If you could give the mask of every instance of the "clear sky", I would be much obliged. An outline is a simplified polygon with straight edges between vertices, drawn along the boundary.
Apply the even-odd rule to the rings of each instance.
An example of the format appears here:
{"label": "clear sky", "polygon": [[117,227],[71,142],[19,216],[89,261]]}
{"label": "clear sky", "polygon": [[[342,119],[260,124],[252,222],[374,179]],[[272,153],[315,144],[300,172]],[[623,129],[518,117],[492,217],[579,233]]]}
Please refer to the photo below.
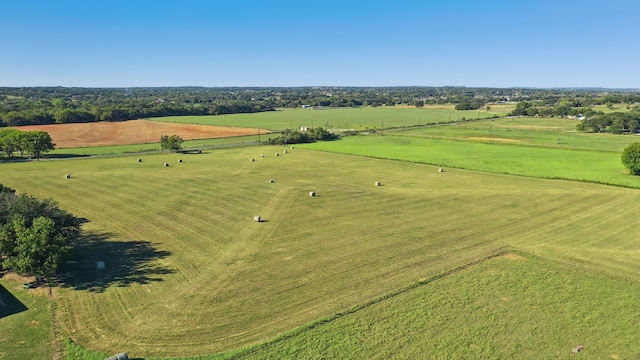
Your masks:
{"label": "clear sky", "polygon": [[640,0],[512,0],[420,0],[352,0],[259,0],[179,0],[172,1],[152,0],[0,0],[0,86],[69,86],[92,87],[189,86],[408,86],[545,87],[585,87],[640,88]]}

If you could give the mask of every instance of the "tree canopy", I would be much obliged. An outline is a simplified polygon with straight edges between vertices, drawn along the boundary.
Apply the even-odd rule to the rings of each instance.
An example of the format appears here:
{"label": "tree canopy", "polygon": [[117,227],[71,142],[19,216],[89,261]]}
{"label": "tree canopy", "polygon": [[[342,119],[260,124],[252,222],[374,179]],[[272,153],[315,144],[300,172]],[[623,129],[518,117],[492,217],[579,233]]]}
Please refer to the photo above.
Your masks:
{"label": "tree canopy", "polygon": [[180,136],[176,135],[163,135],[160,140],[162,152],[166,149],[172,152],[180,150],[182,147],[182,142],[184,141]]}
{"label": "tree canopy", "polygon": [[69,241],[80,234],[80,219],[65,211],[58,208],[57,203],[48,199],[42,201],[25,194],[16,195],[15,191],[0,185],[0,259],[4,258],[0,265],[13,270],[20,274],[35,276],[38,281],[55,273],[64,257],[70,249]]}
{"label": "tree canopy", "polygon": [[294,129],[288,129],[282,132],[280,136],[276,138],[269,138],[268,142],[269,144],[278,145],[302,143],[308,143],[322,140],[326,141],[330,140],[334,140],[338,138],[338,136],[321,127],[311,128],[305,131],[302,131]]}
{"label": "tree canopy", "polygon": [[640,175],[640,142],[633,142],[626,147],[623,151],[621,156],[621,160],[626,169],[628,170],[631,175]]}
{"label": "tree canopy", "polygon": [[0,126],[9,126],[98,121],[118,121],[165,116],[198,115],[214,115],[271,111],[280,108],[296,108],[304,105],[330,107],[391,106],[399,104],[412,105],[456,104],[459,110],[479,109],[488,103],[527,102],[527,108],[519,108],[511,115],[526,116],[565,116],[586,111],[592,105],[608,105],[613,108],[615,104],[635,104],[640,102],[640,93],[636,91],[609,89],[538,89],[516,88],[476,88],[444,86],[440,87],[290,87],[286,88],[238,87],[214,88],[194,87],[122,88],[86,88],[42,87],[0,88]]}
{"label": "tree canopy", "polygon": [[0,129],[0,148],[8,157],[12,157],[17,152],[19,152],[21,156],[28,154],[32,157],[39,159],[44,151],[45,152],[55,149],[55,145],[47,132],[41,131],[22,131],[12,128],[6,128],[4,129]]}

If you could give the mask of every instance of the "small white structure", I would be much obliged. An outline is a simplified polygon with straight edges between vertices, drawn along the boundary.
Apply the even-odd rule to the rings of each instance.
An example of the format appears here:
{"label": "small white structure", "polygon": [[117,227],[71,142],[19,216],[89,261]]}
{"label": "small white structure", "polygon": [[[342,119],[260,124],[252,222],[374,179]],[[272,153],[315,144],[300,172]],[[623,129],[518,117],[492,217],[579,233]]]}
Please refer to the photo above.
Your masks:
{"label": "small white structure", "polygon": [[129,360],[128,354],[123,352],[113,356],[109,357],[106,359],[104,360]]}
{"label": "small white structure", "polygon": [[103,261],[97,261],[96,264],[96,270],[99,271],[104,271],[105,269],[105,262]]}

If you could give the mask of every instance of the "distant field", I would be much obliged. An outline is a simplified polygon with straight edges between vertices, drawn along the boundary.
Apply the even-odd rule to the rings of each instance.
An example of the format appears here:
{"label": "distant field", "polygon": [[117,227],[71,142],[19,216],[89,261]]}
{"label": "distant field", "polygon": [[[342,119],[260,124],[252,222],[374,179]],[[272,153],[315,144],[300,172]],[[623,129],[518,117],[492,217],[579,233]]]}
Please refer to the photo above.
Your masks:
{"label": "distant field", "polygon": [[330,129],[356,129],[409,126],[421,124],[455,121],[463,117],[467,119],[486,118],[497,114],[483,110],[473,111],[457,111],[451,108],[428,108],[381,107],[375,108],[363,107],[361,108],[327,108],[322,110],[304,109],[291,109],[249,114],[235,114],[215,116],[184,116],[152,118],[153,121],[160,121],[223,126],[237,126],[277,130],[283,130],[289,128],[297,128],[302,126],[315,127],[326,127]]}
{"label": "distant field", "polygon": [[640,178],[628,175],[620,161],[620,153],[583,150],[572,150],[543,147],[519,146],[504,142],[467,141],[384,135],[385,136],[357,136],[347,137],[339,141],[314,143],[301,145],[303,148],[355,155],[414,162],[442,166],[516,175],[595,182],[640,188]]}
{"label": "distant field", "polygon": [[245,128],[195,125],[191,124],[181,124],[140,120],[133,120],[120,122],[98,122],[75,124],[35,125],[16,127],[23,131],[43,131],[48,132],[57,148],[77,148],[97,146],[124,145],[150,143],[159,143],[161,135],[178,135],[185,140],[231,137],[242,135],[253,135],[258,133],[257,129]]}
{"label": "distant field", "polygon": [[[63,335],[84,347],[110,354],[126,350],[132,356],[195,356],[228,351],[269,340],[285,332],[472,260],[506,243],[618,277],[637,277],[640,273],[640,216],[633,204],[640,201],[638,190],[575,182],[547,180],[453,169],[440,173],[428,165],[282,147],[258,146],[217,150],[197,155],[157,154],[152,155],[1,164],[0,183],[41,198],[53,196],[63,208],[89,221],[84,226],[87,237],[78,244],[76,262],[62,280],[57,313]],[[377,141],[398,137],[370,137],[370,149],[394,149],[394,143]],[[107,271],[98,274],[94,269],[96,260],[106,261]],[[417,152],[414,139],[400,138],[408,142],[406,153]],[[351,138],[330,145],[346,147],[356,145]],[[266,221],[257,223],[251,220],[258,214]],[[465,148],[469,155],[484,150]],[[392,349],[380,348],[380,355]],[[410,333],[409,339],[423,336]],[[470,143],[498,148],[502,146]]]}
{"label": "distant field", "polygon": [[580,121],[567,119],[549,118],[508,118],[466,123],[460,123],[450,126],[438,126],[399,131],[389,131],[385,133],[394,135],[427,138],[436,138],[475,141],[487,143],[540,146],[575,149],[584,149],[615,152],[620,153],[629,143],[640,140],[638,136],[623,135],[583,133],[575,131],[576,124]]}

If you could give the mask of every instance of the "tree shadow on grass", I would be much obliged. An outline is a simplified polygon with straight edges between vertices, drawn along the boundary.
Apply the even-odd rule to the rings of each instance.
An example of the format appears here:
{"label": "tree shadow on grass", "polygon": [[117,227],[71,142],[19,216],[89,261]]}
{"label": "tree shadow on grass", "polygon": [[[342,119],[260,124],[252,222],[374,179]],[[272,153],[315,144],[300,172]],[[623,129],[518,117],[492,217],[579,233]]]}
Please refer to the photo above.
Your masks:
{"label": "tree shadow on grass", "polygon": [[[170,252],[156,249],[153,243],[141,240],[121,241],[109,240],[111,234],[102,234],[90,233],[85,234],[73,243],[73,253],[69,260],[62,266],[58,279],[59,285],[77,290],[85,290],[91,292],[101,292],[110,286],[126,287],[132,284],[146,284],[154,282],[163,281],[162,275],[175,273],[176,271],[157,263],[158,261],[172,254]],[[104,262],[104,270],[97,270],[97,264],[100,261]]]}
{"label": "tree shadow on grass", "polygon": [[28,310],[28,308],[0,284],[0,319],[15,314]]}

